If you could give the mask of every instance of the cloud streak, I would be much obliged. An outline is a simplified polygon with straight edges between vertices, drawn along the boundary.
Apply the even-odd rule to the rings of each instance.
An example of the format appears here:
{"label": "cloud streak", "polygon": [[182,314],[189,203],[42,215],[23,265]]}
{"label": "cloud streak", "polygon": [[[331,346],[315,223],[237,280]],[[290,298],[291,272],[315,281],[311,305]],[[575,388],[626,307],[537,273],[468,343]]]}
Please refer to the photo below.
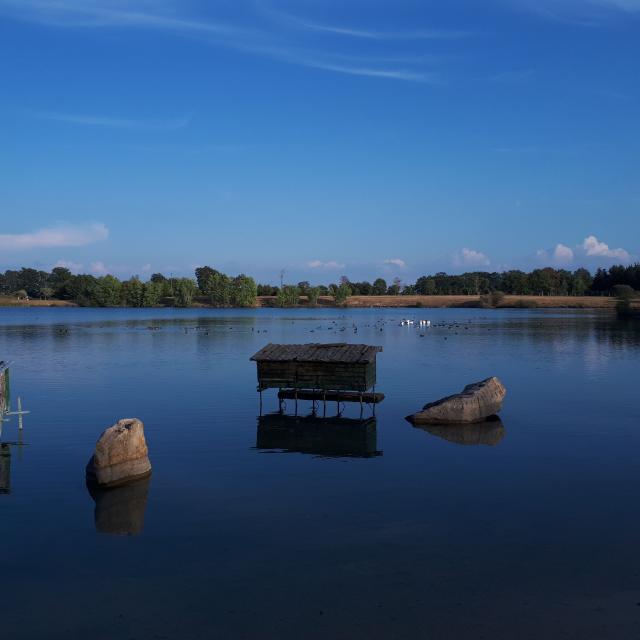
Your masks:
{"label": "cloud streak", "polygon": [[165,131],[177,130],[186,127],[190,121],[190,117],[185,117],[167,120],[141,120],[82,114],[74,114],[54,112],[34,112],[34,115],[38,118],[51,121],[80,125],[129,129],[148,130],[152,131],[167,130]]}
{"label": "cloud streak", "polygon": [[346,27],[316,22],[285,13],[273,11],[270,13],[286,23],[306,30],[335,35],[370,40],[422,40],[462,38],[471,35],[470,32],[441,29],[425,29],[394,31],[382,31],[356,27]]}
{"label": "cloud streak", "polygon": [[640,0],[503,0],[503,4],[519,9],[525,10],[547,19],[559,22],[564,22],[587,27],[594,27],[600,25],[604,19],[616,14],[633,14],[640,13]]}
{"label": "cloud streak", "polygon": [[[367,58],[360,64],[352,60],[335,61],[340,57],[333,46],[325,51],[305,51],[296,46],[290,45],[289,33],[276,33],[269,29],[247,29],[222,22],[215,22],[182,17],[178,11],[184,6],[177,2],[151,2],[143,0],[131,0],[113,3],[102,0],[0,0],[0,12],[14,18],[38,23],[53,27],[76,28],[141,28],[200,37],[211,43],[251,54],[267,56],[292,64],[349,75],[414,82],[433,82],[433,74],[421,69],[396,68],[390,64],[378,65],[373,57]],[[399,39],[432,38],[441,33],[435,30],[388,34],[356,29],[347,30],[353,36],[371,39],[392,38]],[[106,126],[135,126],[132,121],[92,116],[73,116],[66,114],[56,114],[62,117],[66,116],[84,124],[102,124]],[[152,126],[147,128],[178,128],[182,126],[178,120],[173,126],[163,127]],[[332,28],[319,25],[326,33],[330,33]]]}
{"label": "cloud streak", "polygon": [[69,247],[75,247],[84,246],[108,239],[109,232],[105,224],[97,223],[83,226],[64,226],[53,228],[44,228],[30,233],[12,234],[0,234],[0,249],[8,251],[18,251],[42,248]]}
{"label": "cloud streak", "polygon": [[394,266],[403,269],[407,266],[405,261],[399,258],[395,258],[391,259],[388,259],[384,260],[384,264],[390,266]]}
{"label": "cloud streak", "polygon": [[331,270],[344,268],[345,264],[340,263],[336,261],[331,261],[323,262],[319,260],[312,260],[307,263],[307,267],[314,269],[322,269]]}

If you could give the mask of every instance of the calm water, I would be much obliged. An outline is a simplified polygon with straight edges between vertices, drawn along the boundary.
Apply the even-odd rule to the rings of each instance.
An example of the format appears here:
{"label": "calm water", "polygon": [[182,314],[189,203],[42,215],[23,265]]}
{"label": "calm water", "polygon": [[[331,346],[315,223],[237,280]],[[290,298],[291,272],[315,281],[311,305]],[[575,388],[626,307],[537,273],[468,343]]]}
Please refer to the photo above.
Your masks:
{"label": "calm water", "polygon": [[[640,330],[598,314],[531,311],[423,310],[216,311],[182,310],[0,309],[0,359],[11,359],[12,409],[19,394],[29,414],[21,437],[14,417],[3,426],[2,441],[25,441],[0,459],[0,579],[0,632],[3,639],[62,638],[123,639],[279,638],[640,638],[640,403]],[[253,353],[268,342],[349,341],[383,345],[378,361],[378,387],[388,398],[377,408],[377,429],[296,434],[280,429],[258,432],[258,401]],[[144,421],[154,471],[150,482],[93,499],[84,483],[84,468],[99,434],[118,418],[135,416]],[[498,375],[509,389],[501,421],[491,432],[429,432],[411,427],[403,418],[430,401],[489,375]],[[425,332],[397,325],[403,315],[441,323]],[[265,394],[264,412],[277,409],[274,392]],[[358,416],[353,406],[344,416]]]}

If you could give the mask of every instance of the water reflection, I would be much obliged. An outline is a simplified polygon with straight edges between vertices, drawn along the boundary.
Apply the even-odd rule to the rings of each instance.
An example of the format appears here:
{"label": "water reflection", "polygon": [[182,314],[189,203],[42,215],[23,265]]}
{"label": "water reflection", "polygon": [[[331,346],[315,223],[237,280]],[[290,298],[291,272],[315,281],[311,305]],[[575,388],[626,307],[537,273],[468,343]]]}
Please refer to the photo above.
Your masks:
{"label": "water reflection", "polygon": [[0,445],[0,494],[9,494],[11,491],[10,481],[11,461],[11,452],[8,444],[2,443]]}
{"label": "water reflection", "polygon": [[416,427],[425,431],[432,435],[456,444],[463,445],[483,445],[494,446],[500,443],[505,435],[505,429],[503,424],[498,416],[494,416],[481,423],[471,424],[449,425],[416,425]]}
{"label": "water reflection", "polygon": [[114,535],[132,536],[140,534],[143,529],[145,512],[147,503],[150,480],[150,476],[120,487],[109,489],[100,488],[88,479],[87,484],[88,491],[95,502],[94,519],[97,532]]}
{"label": "water reflection", "polygon": [[312,416],[302,417],[283,415],[277,413],[258,417],[256,448],[311,454],[324,457],[357,457],[368,458],[382,455],[382,451],[377,449],[377,437],[376,418],[370,418],[364,421],[345,418],[320,418]]}

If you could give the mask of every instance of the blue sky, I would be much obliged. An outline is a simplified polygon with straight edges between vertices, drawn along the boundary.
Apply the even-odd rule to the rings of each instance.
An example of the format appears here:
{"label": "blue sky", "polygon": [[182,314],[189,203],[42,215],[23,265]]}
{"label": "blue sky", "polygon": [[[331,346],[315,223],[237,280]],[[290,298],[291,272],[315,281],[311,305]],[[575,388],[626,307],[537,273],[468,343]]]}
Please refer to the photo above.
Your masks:
{"label": "blue sky", "polygon": [[406,281],[436,270],[531,268],[542,265],[589,268],[637,260],[640,252],[640,0],[379,0],[218,0],[0,0],[0,268],[69,264],[74,271],[144,276],[153,271],[188,275],[196,265],[208,264],[230,273],[246,272],[262,281],[276,281],[283,267],[289,280],[335,281],[343,273],[354,279],[399,276]]}

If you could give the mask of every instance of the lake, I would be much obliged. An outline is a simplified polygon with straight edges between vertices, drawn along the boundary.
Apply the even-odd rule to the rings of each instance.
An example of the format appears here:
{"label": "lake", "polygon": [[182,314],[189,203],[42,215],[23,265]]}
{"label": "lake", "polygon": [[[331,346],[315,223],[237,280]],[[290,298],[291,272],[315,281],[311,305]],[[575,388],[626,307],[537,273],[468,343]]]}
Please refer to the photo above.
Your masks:
{"label": "lake", "polygon": [[[3,426],[2,441],[15,442],[0,459],[1,638],[277,639],[640,638],[640,463],[640,328],[596,312],[454,309],[297,309],[293,310],[51,309],[0,309],[0,360],[11,360],[12,410],[19,395],[26,414],[22,433],[14,415]],[[379,344],[377,389],[387,395],[365,433],[356,425],[305,434],[260,423],[255,364],[248,358],[268,342],[340,342]],[[153,467],[152,479],[108,495],[89,495],[83,471],[102,430],[124,416],[143,419]],[[501,419],[487,434],[476,428],[428,431],[413,427],[403,418],[429,402],[492,374],[500,377],[508,391]],[[432,320],[431,329],[398,326],[402,317]],[[274,391],[264,393],[264,414],[278,409]],[[344,418],[358,418],[358,405],[345,408]],[[310,402],[299,402],[299,414],[309,414]]]}

